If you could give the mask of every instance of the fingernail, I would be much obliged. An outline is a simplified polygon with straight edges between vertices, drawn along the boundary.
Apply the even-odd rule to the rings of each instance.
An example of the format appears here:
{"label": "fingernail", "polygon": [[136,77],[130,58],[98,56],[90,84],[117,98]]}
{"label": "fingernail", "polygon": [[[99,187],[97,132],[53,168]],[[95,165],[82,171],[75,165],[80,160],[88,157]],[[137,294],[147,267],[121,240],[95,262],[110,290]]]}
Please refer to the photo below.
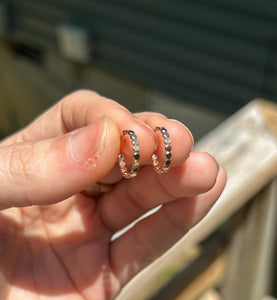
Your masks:
{"label": "fingernail", "polygon": [[70,152],[71,156],[74,161],[79,163],[96,160],[99,154],[103,151],[104,147],[105,139],[107,132],[107,124],[108,118],[104,117],[87,126],[80,129],[72,133],[70,140]]}

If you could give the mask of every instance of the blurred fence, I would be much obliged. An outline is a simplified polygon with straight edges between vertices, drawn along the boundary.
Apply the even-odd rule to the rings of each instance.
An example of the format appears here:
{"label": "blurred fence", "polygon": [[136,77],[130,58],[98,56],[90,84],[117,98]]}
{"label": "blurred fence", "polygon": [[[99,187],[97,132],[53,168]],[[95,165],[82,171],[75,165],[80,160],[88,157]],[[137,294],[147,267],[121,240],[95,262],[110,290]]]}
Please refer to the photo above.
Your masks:
{"label": "blurred fence", "polygon": [[189,1],[119,0],[115,1],[99,0],[88,1],[58,0],[0,0],[1,4],[6,6],[8,25],[7,38],[38,60],[47,52],[52,51],[82,63],[89,62],[146,86],[156,88],[192,102],[199,103],[230,114],[247,103],[251,98],[262,97],[277,100],[277,4],[275,0],[261,1],[220,1],[216,0],[202,1]]}

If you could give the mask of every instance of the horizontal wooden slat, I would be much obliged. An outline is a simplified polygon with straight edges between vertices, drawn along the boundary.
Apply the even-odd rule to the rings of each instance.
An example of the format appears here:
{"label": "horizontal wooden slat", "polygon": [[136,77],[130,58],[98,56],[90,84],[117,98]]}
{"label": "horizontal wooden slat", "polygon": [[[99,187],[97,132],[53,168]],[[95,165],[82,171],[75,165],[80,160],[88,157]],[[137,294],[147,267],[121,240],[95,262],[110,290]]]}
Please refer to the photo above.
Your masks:
{"label": "horizontal wooden slat", "polygon": [[[102,44],[111,45],[111,48],[117,48],[117,52],[122,51],[122,55],[125,51],[134,52],[140,52],[147,56],[152,57],[155,59],[160,58],[163,62],[166,61],[171,64],[200,72],[209,76],[216,76],[229,81],[236,82],[245,86],[255,88],[260,88],[263,81],[263,70],[249,66],[245,66],[234,62],[211,56],[206,55],[203,53],[165,43],[161,41],[152,39],[141,34],[133,35],[133,33],[127,30],[121,29],[118,30],[112,29],[106,26],[103,26],[98,29],[98,36],[96,41],[97,49],[100,49]],[[45,23],[38,19],[24,18],[19,17],[17,23],[20,29],[25,26],[29,27],[30,32],[40,30],[54,37],[56,28],[52,23]],[[107,41],[104,35],[111,35],[112,37]],[[116,38],[121,38],[120,45],[117,45]],[[99,50],[97,54],[98,56],[102,56],[104,54]]]}
{"label": "horizontal wooden slat", "polygon": [[[222,78],[207,77],[198,72],[191,71],[187,69],[161,61],[142,55],[137,52],[130,52],[127,50],[115,48],[109,45],[101,47],[100,45],[99,53],[101,53],[103,57],[120,65],[134,66],[135,68],[155,77],[163,79],[181,85],[197,89],[203,92],[208,92],[219,97],[223,97],[225,95],[227,99],[231,100],[235,98],[237,94],[245,95],[249,97],[256,95],[260,92],[256,88],[248,89],[242,86],[236,85],[221,79]],[[227,90],[229,94],[225,94]]]}
{"label": "horizontal wooden slat", "polygon": [[212,6],[203,2],[201,3],[194,1],[169,1],[165,0],[159,1],[159,5],[155,5],[155,1],[143,0],[117,0],[116,2],[131,8],[163,17],[172,18],[177,21],[187,24],[193,24],[199,27],[208,28],[217,32],[224,32],[224,34],[232,35],[253,40],[266,42],[270,39],[271,31],[271,22],[265,19],[262,19],[255,15],[251,16],[242,12],[233,12],[229,9]]}
{"label": "horizontal wooden slat", "polygon": [[[97,33],[102,28],[110,28],[110,33],[106,30],[100,32],[108,39],[112,36],[116,30],[120,33],[121,27],[127,29],[134,35],[141,33],[154,39],[165,39],[166,42],[194,49],[205,49],[205,52],[225,58],[230,57],[236,61],[242,61],[257,66],[264,65],[268,48],[261,44],[255,44],[242,40],[238,40],[221,34],[216,34],[210,31],[192,26],[177,23],[172,20],[166,20],[150,15],[146,15],[137,11],[124,8],[116,5],[108,4],[104,5],[103,3],[98,1],[78,3],[74,1],[63,5],[63,0],[58,1],[50,0],[45,1],[37,0],[34,5],[33,0],[26,0],[17,4],[22,9],[22,13],[29,14],[36,13],[40,7],[42,18],[47,11],[44,7],[46,4],[55,6],[57,10],[69,13],[68,20],[70,15],[74,15],[74,21],[89,27]],[[126,37],[121,35],[117,41],[118,43]],[[36,6],[36,12],[30,10]],[[65,20],[56,20],[60,22]]]}
{"label": "horizontal wooden slat", "polygon": [[[127,49],[117,47],[110,44],[106,44],[103,42],[99,42],[97,48],[97,54],[107,60],[113,61],[119,65],[124,65],[133,66],[137,69],[146,73],[151,74],[155,77],[161,77],[161,79],[184,86],[197,88],[201,91],[205,92],[209,92],[218,97],[223,97],[228,89],[228,96],[225,98],[231,100],[235,98],[237,94],[245,95],[247,97],[252,97],[258,94],[259,90],[256,88],[248,89],[244,87],[232,84],[228,81],[221,78],[210,77],[206,77],[202,74],[173,64],[169,62],[158,60],[156,58],[148,57],[140,53],[133,51],[132,52]],[[35,28],[33,35],[37,31],[37,37],[41,40],[39,32],[43,35],[47,36],[51,31],[52,25],[47,26],[37,22],[28,19],[19,24],[21,29]],[[18,22],[22,21],[19,17]]]}
{"label": "horizontal wooden slat", "polygon": [[274,49],[274,33],[277,29],[277,21],[268,9],[274,10],[276,6],[272,0],[263,5],[261,1],[254,1],[248,10],[246,2],[234,1],[220,1],[214,0],[200,1],[160,0],[158,6],[155,0],[121,0],[115,1],[97,0],[91,1],[81,0],[77,2],[73,0],[11,0],[14,24],[12,35],[13,39],[21,37],[46,49],[58,49],[56,31],[58,26],[65,23],[76,24],[86,28],[91,37],[94,56],[91,57],[91,61],[113,72],[137,81],[145,85],[157,88],[193,102],[206,103],[211,107],[225,109],[230,113],[252,98],[268,95],[270,99],[277,99],[275,84],[275,75],[277,71],[277,55]]}
{"label": "horizontal wooden slat", "polygon": [[126,77],[131,78],[143,84],[148,86],[155,87],[159,86],[163,88],[161,89],[166,92],[177,96],[181,99],[185,101],[189,101],[198,103],[203,105],[220,111],[229,112],[234,112],[237,108],[241,106],[248,101],[248,97],[243,99],[237,97],[228,102],[226,98],[218,98],[206,93],[200,92],[199,89],[194,89],[186,87],[182,85],[176,85],[175,83],[171,83],[165,80],[161,80],[160,78],[156,78],[144,72],[142,72],[129,66],[119,64],[99,58],[100,64],[105,68],[116,72],[121,75]]}
{"label": "horizontal wooden slat", "polygon": [[236,0],[223,0],[225,1],[217,0],[199,0],[198,2],[204,3],[216,7],[225,8],[225,9],[240,13],[243,12],[246,14],[251,15],[255,14],[256,15],[266,19],[276,21],[277,9],[277,5],[276,0],[269,0],[265,1],[261,0],[246,1]]}

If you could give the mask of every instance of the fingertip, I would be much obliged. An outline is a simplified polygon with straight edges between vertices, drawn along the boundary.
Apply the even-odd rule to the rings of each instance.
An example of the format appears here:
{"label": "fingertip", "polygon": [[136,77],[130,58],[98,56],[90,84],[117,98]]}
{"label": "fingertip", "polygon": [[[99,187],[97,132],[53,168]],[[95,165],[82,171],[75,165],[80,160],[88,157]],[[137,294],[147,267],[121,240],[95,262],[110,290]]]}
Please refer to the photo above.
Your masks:
{"label": "fingertip", "polygon": [[192,133],[188,127],[178,120],[174,119],[168,119],[172,122],[174,122],[176,127],[179,128],[180,133],[182,133],[184,134],[186,139],[187,139],[189,144],[190,150],[192,150],[194,145],[194,138]]}
{"label": "fingertip", "polygon": [[201,173],[202,183],[201,187],[202,191],[202,192],[206,192],[213,188],[216,182],[217,178],[220,168],[218,163],[214,157],[210,154],[206,152],[192,152],[191,155],[197,168],[196,173]]}
{"label": "fingertip", "polygon": [[191,132],[185,125],[180,122],[176,120],[172,119],[168,120],[168,125],[170,129],[171,135],[172,144],[173,152],[173,165],[178,165],[186,160],[189,156],[192,150],[194,144],[194,140]]}
{"label": "fingertip", "polygon": [[189,158],[183,163],[169,170],[169,175],[174,178],[171,186],[170,184],[170,190],[174,191],[176,184],[179,184],[185,192],[184,196],[192,196],[204,193],[212,189],[216,182],[218,174],[218,165],[216,161],[210,154],[203,152],[191,152]]}
{"label": "fingertip", "polygon": [[[124,155],[127,164],[132,164],[134,158],[134,154],[137,153],[139,154],[139,161],[141,165],[150,159],[155,149],[156,145],[156,138],[154,133],[152,129],[146,124],[144,122],[133,117],[130,117],[124,124],[124,128],[121,124],[120,153]],[[138,151],[135,150],[130,137],[128,134],[124,134],[124,130],[131,131],[134,133],[139,149]]]}
{"label": "fingertip", "polygon": [[[178,121],[173,119],[169,119],[165,116],[158,113],[146,112],[144,113],[137,114],[138,118],[143,121],[153,130],[157,127],[164,127],[167,131],[169,135],[171,142],[172,149],[171,151],[172,155],[171,160],[171,165],[176,166],[184,162],[189,156],[194,144],[194,140],[191,132],[185,125]],[[155,133],[156,137],[157,145],[155,152],[161,161],[164,157],[164,141],[162,136],[157,132]]]}
{"label": "fingertip", "polygon": [[[193,140],[192,136],[190,132],[184,125],[177,121],[173,120],[164,119],[163,121],[155,124],[153,126],[161,127],[165,128],[169,136],[171,148],[171,166],[177,166],[181,164],[187,160],[189,156],[193,146]],[[155,152],[161,162],[164,158],[166,153],[165,146],[166,141],[162,134],[157,129],[156,134],[158,140],[158,144],[157,148]]]}

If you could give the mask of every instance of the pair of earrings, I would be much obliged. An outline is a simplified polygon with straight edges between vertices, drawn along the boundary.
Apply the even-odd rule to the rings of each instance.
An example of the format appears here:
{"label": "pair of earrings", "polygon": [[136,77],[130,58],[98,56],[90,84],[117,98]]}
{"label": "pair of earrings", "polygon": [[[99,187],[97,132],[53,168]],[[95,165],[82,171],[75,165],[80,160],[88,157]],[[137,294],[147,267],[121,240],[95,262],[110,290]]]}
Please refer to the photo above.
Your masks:
{"label": "pair of earrings", "polygon": [[[131,140],[131,141],[133,148],[134,153],[133,156],[133,162],[130,171],[127,170],[126,163],[124,160],[124,155],[120,154],[118,159],[119,163],[120,170],[124,178],[131,178],[136,176],[138,172],[139,168],[139,159],[140,157],[139,152],[140,150],[139,145],[136,134],[131,130],[125,130],[124,129],[122,137],[123,135],[128,134]],[[161,165],[155,152],[152,156],[152,163],[155,171],[159,174],[166,173],[169,169],[171,161],[170,159],[172,155],[171,152],[172,147],[171,146],[171,141],[169,137],[169,133],[167,131],[164,127],[155,127],[155,131],[159,130],[163,136],[165,148],[165,159],[163,165]]]}

